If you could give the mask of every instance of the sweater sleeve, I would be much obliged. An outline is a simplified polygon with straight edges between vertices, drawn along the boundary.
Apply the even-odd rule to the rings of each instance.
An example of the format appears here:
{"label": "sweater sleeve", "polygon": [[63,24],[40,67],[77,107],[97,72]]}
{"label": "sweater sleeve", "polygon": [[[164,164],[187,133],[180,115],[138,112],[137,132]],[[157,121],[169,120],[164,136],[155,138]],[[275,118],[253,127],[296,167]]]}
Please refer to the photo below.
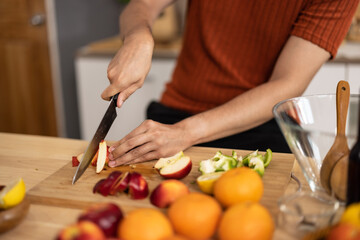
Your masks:
{"label": "sweater sleeve", "polygon": [[309,41],[328,51],[331,55],[331,59],[335,57],[338,49],[346,35],[348,31],[354,14],[359,3],[359,0],[314,0],[309,2],[304,7],[297,18],[290,35],[297,36]]}

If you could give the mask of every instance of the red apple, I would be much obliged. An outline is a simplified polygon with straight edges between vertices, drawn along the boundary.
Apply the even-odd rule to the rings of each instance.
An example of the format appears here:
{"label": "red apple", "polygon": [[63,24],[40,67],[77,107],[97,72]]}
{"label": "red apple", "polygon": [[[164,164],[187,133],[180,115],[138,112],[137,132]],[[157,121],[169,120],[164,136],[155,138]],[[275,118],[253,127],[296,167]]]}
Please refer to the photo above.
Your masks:
{"label": "red apple", "polygon": [[80,153],[80,154],[76,156],[72,156],[72,166],[74,167],[78,166],[81,161],[84,154],[85,153]]}
{"label": "red apple", "polygon": [[173,156],[166,158],[160,158],[156,163],[154,167],[162,177],[166,178],[179,179],[183,178],[189,174],[191,170],[192,166],[192,163],[190,157],[186,156],[182,151]]}
{"label": "red apple", "polygon": [[110,194],[113,195],[119,192],[119,193],[124,192],[128,190],[130,178],[131,174],[128,172],[124,172],[126,173],[121,174],[120,179],[115,182],[114,183],[112,187],[111,186]]}
{"label": "red apple", "polygon": [[120,222],[123,218],[123,214],[120,208],[116,204],[112,203],[100,203],[92,206],[88,208],[79,216],[78,221],[90,221],[96,224],[102,230],[106,237],[116,237],[117,231],[117,227]]}
{"label": "red apple", "polygon": [[115,189],[117,185],[118,182],[122,180],[123,176],[123,173],[119,171],[115,171],[111,172],[106,179],[102,179],[98,181],[95,185],[93,189],[93,193],[99,192],[100,193],[104,196],[110,195],[114,195],[117,191],[115,191]]}
{"label": "red apple", "polygon": [[73,156],[72,159],[72,166],[74,167],[78,166],[80,162],[79,161],[76,156]]}
{"label": "red apple", "polygon": [[149,193],[148,186],[147,182],[146,181],[141,174],[136,172],[132,172],[131,174],[130,172],[129,187],[129,193],[131,198],[134,199],[142,199],[147,197]]}
{"label": "red apple", "polygon": [[80,222],[68,226],[61,230],[58,235],[56,239],[59,240],[105,240],[106,238],[102,230],[94,223],[90,221],[80,221]]}
{"label": "red apple", "polygon": [[332,227],[326,239],[327,240],[360,240],[360,229],[357,227],[353,225],[346,223],[340,223]]}
{"label": "red apple", "polygon": [[[97,166],[98,156],[99,158],[99,151],[100,145],[102,142],[106,142],[104,140],[99,143],[99,147],[96,153],[92,159],[91,161],[91,165],[95,167]],[[109,147],[108,145],[106,146],[107,152],[105,161],[105,165],[107,165],[109,161],[108,154],[109,156]]]}
{"label": "red apple", "polygon": [[100,188],[101,188],[106,179],[102,179],[98,181],[93,188],[93,193],[95,193],[100,192]]}
{"label": "red apple", "polygon": [[92,157],[91,164],[92,166],[96,167],[97,162],[98,154],[99,151],[97,151],[93,158]]}
{"label": "red apple", "polygon": [[189,189],[188,188],[185,184],[178,180],[174,179],[170,179],[168,180],[162,181],[152,192],[150,196],[150,202],[154,205],[160,208],[166,208],[177,199],[180,197],[189,193]]}
{"label": "red apple", "polygon": [[149,192],[148,185],[146,181],[141,174],[136,172],[130,173],[128,172],[122,173],[118,171],[114,171],[106,179],[102,179],[97,182],[93,188],[93,193],[99,193],[103,195],[103,196],[114,195],[117,193],[125,192],[128,190],[131,198],[136,199],[141,199],[147,197]]}

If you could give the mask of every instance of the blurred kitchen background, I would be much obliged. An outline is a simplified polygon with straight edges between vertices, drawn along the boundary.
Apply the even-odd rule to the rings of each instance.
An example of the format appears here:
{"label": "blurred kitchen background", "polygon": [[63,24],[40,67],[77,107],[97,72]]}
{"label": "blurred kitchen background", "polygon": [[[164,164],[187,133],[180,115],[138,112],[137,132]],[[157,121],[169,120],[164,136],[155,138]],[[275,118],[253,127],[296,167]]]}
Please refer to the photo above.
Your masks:
{"label": "blurred kitchen background", "polygon": [[[0,0],[0,132],[8,132],[76,138],[90,140],[96,129],[109,103],[100,99],[100,94],[108,84],[106,69],[109,62],[121,45],[118,35],[118,16],[127,4],[125,0]],[[121,109],[117,109],[118,116],[107,137],[110,140],[118,140],[140,124],[145,118],[145,110],[149,101],[158,99],[166,82],[170,79],[181,45],[181,39],[184,19],[186,14],[186,0],[179,0],[176,4],[168,7],[154,25],[153,34],[156,41],[152,67],[143,87],[128,100]],[[339,80],[346,80],[350,82],[351,93],[358,94],[360,89],[360,6],[359,6],[351,27],[335,59],[325,64],[316,76],[304,94],[335,93],[336,85]]]}

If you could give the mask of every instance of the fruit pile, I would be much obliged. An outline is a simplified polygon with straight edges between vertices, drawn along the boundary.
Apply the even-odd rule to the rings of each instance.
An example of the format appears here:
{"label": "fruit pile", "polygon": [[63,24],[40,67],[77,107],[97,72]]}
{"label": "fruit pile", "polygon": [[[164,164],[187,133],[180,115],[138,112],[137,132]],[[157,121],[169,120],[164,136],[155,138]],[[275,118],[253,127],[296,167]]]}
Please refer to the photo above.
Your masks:
{"label": "fruit pile", "polygon": [[231,156],[226,155],[219,151],[211,158],[200,162],[199,170],[202,174],[197,179],[197,183],[200,189],[205,193],[209,194],[213,194],[214,184],[217,179],[225,172],[231,169],[242,167],[247,167],[253,170],[258,173],[262,178],[263,174],[264,176],[265,168],[268,167],[272,159],[272,151],[269,148],[264,155],[260,154],[257,150],[242,157],[242,156],[237,157],[237,152],[233,151]]}
{"label": "fruit pile", "polygon": [[99,239],[146,240],[196,239],[194,240],[217,239],[223,240],[232,239],[271,239],[274,231],[274,222],[268,210],[259,203],[263,193],[263,184],[260,175],[248,167],[239,167],[226,171],[214,182],[214,196],[197,192],[190,192],[188,188],[182,181],[175,179],[166,179],[153,189],[150,195],[150,202],[155,206],[151,208],[140,208],[132,210],[125,215],[115,203],[103,203],[87,209],[78,217],[78,222],[61,230],[58,235],[58,240],[77,239]]}

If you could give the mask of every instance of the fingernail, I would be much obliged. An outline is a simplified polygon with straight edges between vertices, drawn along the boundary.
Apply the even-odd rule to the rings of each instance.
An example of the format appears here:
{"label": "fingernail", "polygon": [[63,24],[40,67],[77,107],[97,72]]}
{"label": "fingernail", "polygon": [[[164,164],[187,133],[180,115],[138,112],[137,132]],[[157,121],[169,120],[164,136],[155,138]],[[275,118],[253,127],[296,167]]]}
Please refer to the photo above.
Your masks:
{"label": "fingernail", "polygon": [[[108,156],[109,160],[113,160],[114,158],[112,154],[110,153],[109,154]],[[108,151],[110,152],[110,150]]]}
{"label": "fingernail", "polygon": [[115,147],[111,146],[109,149],[109,153],[112,153],[110,152],[114,151]]}
{"label": "fingernail", "polygon": [[115,161],[109,161],[108,165],[111,167],[114,167],[115,165]]}

